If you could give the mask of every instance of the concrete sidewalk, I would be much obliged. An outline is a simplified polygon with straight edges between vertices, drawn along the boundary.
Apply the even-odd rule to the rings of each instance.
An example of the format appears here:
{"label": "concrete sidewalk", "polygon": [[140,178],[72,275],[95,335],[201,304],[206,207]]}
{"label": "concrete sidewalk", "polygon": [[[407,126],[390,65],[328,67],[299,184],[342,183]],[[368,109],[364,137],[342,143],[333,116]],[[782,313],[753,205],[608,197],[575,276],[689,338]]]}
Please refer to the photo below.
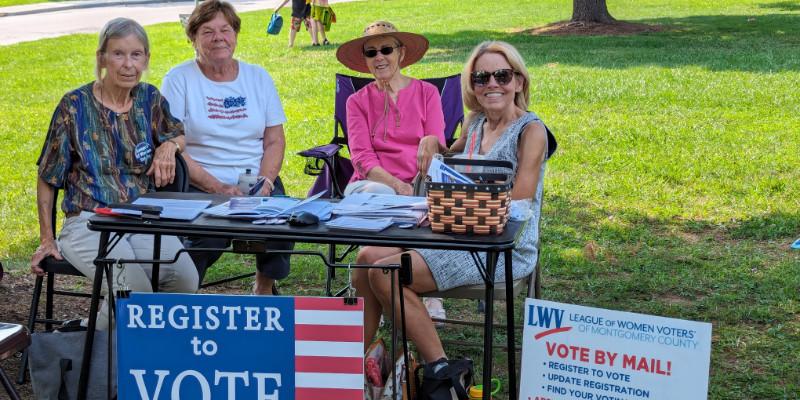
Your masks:
{"label": "concrete sidewalk", "polygon": [[0,17],[6,17],[35,14],[77,9],[106,7],[123,6],[140,5],[162,3],[172,3],[191,2],[191,0],[88,0],[84,1],[68,1],[48,2],[5,7],[0,7]]}
{"label": "concrete sidewalk", "polygon": [[[144,26],[171,21],[179,22],[179,14],[190,14],[195,6],[195,0],[87,0],[77,1],[49,2],[0,8],[0,46],[78,33],[97,33],[108,20],[117,17],[127,17],[135,20]],[[274,9],[283,0],[227,0],[240,12],[269,9]],[[354,0],[330,0],[331,4]]]}

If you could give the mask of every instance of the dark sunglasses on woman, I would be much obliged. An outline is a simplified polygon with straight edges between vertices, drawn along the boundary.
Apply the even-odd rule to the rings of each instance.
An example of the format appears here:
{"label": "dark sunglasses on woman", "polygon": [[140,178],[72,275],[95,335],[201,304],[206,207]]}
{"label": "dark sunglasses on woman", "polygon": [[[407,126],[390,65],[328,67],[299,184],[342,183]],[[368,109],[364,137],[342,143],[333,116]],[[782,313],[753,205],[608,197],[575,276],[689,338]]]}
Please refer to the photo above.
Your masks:
{"label": "dark sunglasses on woman", "polygon": [[378,52],[379,52],[384,55],[387,56],[393,53],[396,48],[400,48],[402,46],[391,47],[393,46],[387,46],[379,49],[368,49],[363,51],[364,56],[368,58],[373,58],[377,56]]}
{"label": "dark sunglasses on woman", "polygon": [[511,69],[500,69],[490,72],[481,70],[472,72],[471,75],[471,81],[474,86],[484,86],[488,84],[492,75],[495,79],[498,85],[504,86],[511,82],[513,77],[516,72]]}

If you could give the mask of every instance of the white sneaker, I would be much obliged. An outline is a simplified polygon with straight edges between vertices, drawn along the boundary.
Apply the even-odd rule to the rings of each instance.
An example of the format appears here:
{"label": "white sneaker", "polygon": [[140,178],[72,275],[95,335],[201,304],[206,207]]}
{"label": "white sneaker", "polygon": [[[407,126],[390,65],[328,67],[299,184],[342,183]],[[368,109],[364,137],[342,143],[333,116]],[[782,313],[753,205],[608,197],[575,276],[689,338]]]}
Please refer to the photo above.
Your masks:
{"label": "white sneaker", "polygon": [[[442,298],[423,298],[423,303],[425,306],[430,317],[438,319],[446,319],[446,314],[445,310],[443,306],[443,302]],[[445,322],[434,321],[435,325],[438,327],[443,327]]]}

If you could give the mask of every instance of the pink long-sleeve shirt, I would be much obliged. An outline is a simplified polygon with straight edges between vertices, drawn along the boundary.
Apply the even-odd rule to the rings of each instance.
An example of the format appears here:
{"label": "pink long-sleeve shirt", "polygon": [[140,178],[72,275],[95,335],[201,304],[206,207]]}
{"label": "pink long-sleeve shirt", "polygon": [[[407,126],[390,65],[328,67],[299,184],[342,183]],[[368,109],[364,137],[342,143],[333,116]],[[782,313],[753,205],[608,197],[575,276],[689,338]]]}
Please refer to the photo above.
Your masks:
{"label": "pink long-sleeve shirt", "polygon": [[384,115],[385,93],[379,90],[374,82],[369,84],[351,96],[347,102],[348,145],[355,170],[351,182],[366,179],[368,173],[376,166],[380,166],[395,177],[410,184],[417,173],[417,153],[420,140],[425,136],[436,136],[441,144],[445,144],[444,135],[445,124],[439,92],[434,85],[413,78],[409,85],[398,92],[396,103],[389,98],[388,115]]}

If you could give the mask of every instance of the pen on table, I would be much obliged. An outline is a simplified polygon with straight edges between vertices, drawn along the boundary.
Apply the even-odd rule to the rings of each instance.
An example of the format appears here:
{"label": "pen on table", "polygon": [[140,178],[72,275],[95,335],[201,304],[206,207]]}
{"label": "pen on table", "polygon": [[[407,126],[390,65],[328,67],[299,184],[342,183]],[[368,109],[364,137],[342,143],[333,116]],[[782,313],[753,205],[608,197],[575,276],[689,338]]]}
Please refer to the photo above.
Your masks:
{"label": "pen on table", "polygon": [[112,209],[107,207],[98,207],[93,210],[96,214],[102,215],[113,216],[120,216],[123,215],[112,211]]}

